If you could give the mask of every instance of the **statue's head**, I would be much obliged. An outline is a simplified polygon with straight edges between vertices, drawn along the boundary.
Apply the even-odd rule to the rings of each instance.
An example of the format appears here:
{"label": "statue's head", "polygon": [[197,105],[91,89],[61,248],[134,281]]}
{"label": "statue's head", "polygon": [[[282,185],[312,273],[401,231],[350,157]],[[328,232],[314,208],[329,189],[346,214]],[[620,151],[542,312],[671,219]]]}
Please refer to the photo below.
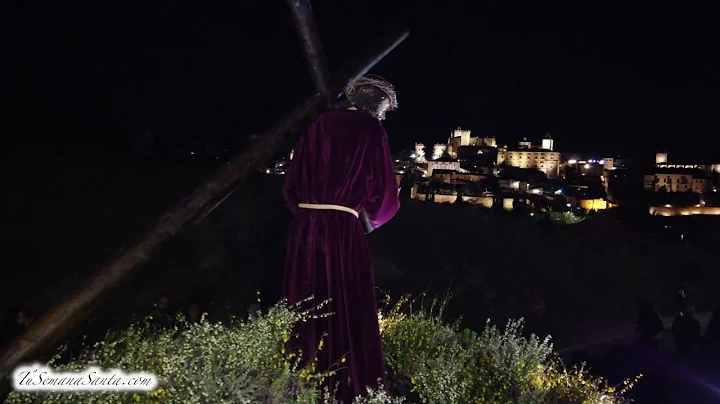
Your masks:
{"label": "statue's head", "polygon": [[357,109],[369,114],[377,119],[384,120],[386,112],[397,109],[398,106],[396,94],[392,85],[380,77],[374,76],[364,76],[349,84],[346,88],[345,93],[349,102]]}

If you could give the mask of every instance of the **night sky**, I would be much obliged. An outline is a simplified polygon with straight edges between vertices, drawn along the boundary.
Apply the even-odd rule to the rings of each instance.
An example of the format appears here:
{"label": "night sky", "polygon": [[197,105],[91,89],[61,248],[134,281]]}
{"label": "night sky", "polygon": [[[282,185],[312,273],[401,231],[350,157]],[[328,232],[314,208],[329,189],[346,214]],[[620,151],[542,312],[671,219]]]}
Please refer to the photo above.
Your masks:
{"label": "night sky", "polygon": [[[580,2],[554,6],[506,2],[502,5],[478,2],[368,1],[319,0],[312,3],[331,67],[341,65],[389,22],[404,22],[411,30],[410,38],[371,71],[396,84],[400,108],[386,122],[393,149],[411,148],[415,141],[442,142],[456,126],[472,129],[474,134],[496,136],[499,143],[513,145],[524,137],[538,142],[544,133],[551,132],[558,150],[649,156],[659,149],[667,149],[673,157],[720,161],[720,153],[709,146],[720,134],[720,79],[718,14],[718,7],[671,5],[638,9]],[[314,90],[284,0],[266,0],[242,7],[239,2],[184,2],[155,0],[115,2],[18,2],[3,6],[10,33],[7,119],[3,119],[4,151],[22,155],[48,149],[101,154],[125,151],[140,130],[151,129],[167,144],[182,138],[229,142],[263,131]]]}

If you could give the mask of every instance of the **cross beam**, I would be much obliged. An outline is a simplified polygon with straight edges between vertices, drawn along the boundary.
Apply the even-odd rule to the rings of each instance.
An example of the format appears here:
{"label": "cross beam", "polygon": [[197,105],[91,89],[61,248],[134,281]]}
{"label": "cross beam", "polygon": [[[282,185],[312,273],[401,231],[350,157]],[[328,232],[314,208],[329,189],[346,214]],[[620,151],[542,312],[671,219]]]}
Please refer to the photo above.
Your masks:
{"label": "cross beam", "polygon": [[292,12],[295,25],[308,65],[310,72],[317,90],[326,98],[328,103],[332,104],[337,97],[332,98],[326,59],[313,16],[310,0],[286,0]]}
{"label": "cross beam", "polygon": [[[11,344],[0,351],[5,353],[0,360],[0,396],[9,389],[9,374],[17,365],[46,353],[55,346],[74,328],[84,322],[109,294],[129,279],[139,267],[148,262],[159,247],[183,229],[194,223],[212,204],[226,195],[231,187],[241,185],[264,164],[295,134],[301,130],[301,125],[316,115],[324,107],[325,97],[321,94],[316,94],[297,107],[272,127],[248,150],[234,158],[216,172],[214,177],[194,190],[192,194],[178,202],[156,221],[155,225],[134,244],[122,250],[96,272],[86,284],[67,297],[31,325],[28,330]],[[393,28],[337,77],[337,83],[349,83],[364,74],[403,41],[410,33],[405,29]],[[341,91],[333,90],[333,96],[339,97]]]}

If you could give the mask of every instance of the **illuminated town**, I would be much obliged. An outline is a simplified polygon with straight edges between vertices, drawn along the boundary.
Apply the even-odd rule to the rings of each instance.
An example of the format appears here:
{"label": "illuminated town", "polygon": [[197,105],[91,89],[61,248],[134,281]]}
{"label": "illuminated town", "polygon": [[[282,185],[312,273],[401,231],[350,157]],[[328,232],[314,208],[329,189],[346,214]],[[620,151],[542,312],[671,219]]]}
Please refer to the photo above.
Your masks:
{"label": "illuminated town", "polygon": [[[440,203],[454,203],[463,202],[506,211],[523,210],[532,215],[536,212],[558,211],[588,214],[621,206],[645,206],[651,214],[665,216],[720,215],[720,205],[717,192],[720,174],[720,163],[674,163],[666,152],[656,152],[654,163],[626,160],[619,156],[593,156],[559,152],[550,133],[540,136],[539,145],[526,137],[516,145],[500,145],[495,137],[473,137],[471,130],[458,127],[450,132],[446,142],[433,144],[431,152],[424,143],[416,143],[412,149],[395,154],[396,172],[399,187],[409,187],[409,197],[416,200]],[[291,152],[288,157],[265,169],[265,174],[283,174],[293,156]]]}
{"label": "illuminated town", "polygon": [[447,143],[434,145],[431,157],[426,159],[425,145],[418,143],[409,157],[400,156],[396,159],[398,180],[409,173],[413,176],[414,183],[411,194],[413,199],[434,201],[438,203],[455,203],[461,198],[463,202],[481,205],[490,208],[499,203],[503,210],[513,210],[521,202],[528,211],[551,209],[587,213],[608,209],[626,204],[640,203],[639,199],[612,193],[615,188],[623,189],[634,185],[638,192],[657,194],[671,200],[674,194],[678,194],[677,203],[652,204],[654,197],[646,200],[650,213],[666,216],[685,215],[719,215],[720,209],[717,203],[709,202],[717,199],[718,177],[720,173],[720,164],[704,164],[700,163],[676,164],[669,162],[668,153],[657,153],[654,165],[630,162],[618,157],[600,156],[592,157],[558,152],[551,135],[546,133],[537,145],[526,138],[515,146],[499,146],[495,137],[472,137],[470,130],[458,128],[452,131]]}

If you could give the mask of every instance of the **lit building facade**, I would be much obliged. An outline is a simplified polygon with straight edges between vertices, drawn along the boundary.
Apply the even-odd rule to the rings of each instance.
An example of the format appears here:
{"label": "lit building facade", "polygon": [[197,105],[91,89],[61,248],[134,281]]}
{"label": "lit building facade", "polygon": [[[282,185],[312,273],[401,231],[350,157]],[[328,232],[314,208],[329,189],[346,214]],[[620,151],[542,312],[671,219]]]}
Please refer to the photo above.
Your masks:
{"label": "lit building facade", "polygon": [[715,170],[718,165],[714,164],[672,164],[668,163],[668,153],[656,153],[655,162],[655,166],[652,172],[648,173],[644,176],[644,189],[648,191],[685,192],[704,193],[710,191],[712,187],[710,176]]}
{"label": "lit building facade", "polygon": [[559,178],[560,164],[560,153],[541,148],[536,148],[532,147],[528,148],[524,147],[517,150],[512,150],[505,146],[498,149],[497,160],[497,165],[506,164],[514,167],[535,169],[543,172],[551,179]]}
{"label": "lit building facade", "polygon": [[720,173],[720,164],[676,164],[663,163],[659,164],[655,164],[657,168],[668,169],[691,169],[700,170],[709,173]]}
{"label": "lit building facade", "polygon": [[460,147],[473,146],[493,147],[497,147],[497,143],[495,137],[471,137],[471,131],[462,129],[463,128],[458,128],[451,132],[450,136],[447,143],[447,151],[450,156],[454,158],[458,158],[458,151]]}
{"label": "lit building facade", "polygon": [[709,191],[711,183],[702,171],[694,169],[676,168],[657,168],[654,174],[648,174],[644,176],[644,189],[656,192],[662,190],[669,192],[687,192],[704,193]]}
{"label": "lit building facade", "polygon": [[679,216],[702,215],[720,215],[720,207],[707,207],[702,205],[698,206],[697,205],[693,207],[674,207],[670,206],[656,207],[650,207],[648,212],[652,215],[665,216]]}
{"label": "lit building facade", "polygon": [[668,153],[656,153],[655,162],[655,167],[659,168],[668,169],[689,169],[700,170],[705,172],[709,174],[716,173],[720,173],[720,164],[672,164],[668,162]]}
{"label": "lit building facade", "polygon": [[428,165],[427,170],[427,176],[432,176],[433,170],[439,170],[460,171],[461,169],[459,161],[452,159],[439,159],[437,160],[430,161],[426,164]]}

